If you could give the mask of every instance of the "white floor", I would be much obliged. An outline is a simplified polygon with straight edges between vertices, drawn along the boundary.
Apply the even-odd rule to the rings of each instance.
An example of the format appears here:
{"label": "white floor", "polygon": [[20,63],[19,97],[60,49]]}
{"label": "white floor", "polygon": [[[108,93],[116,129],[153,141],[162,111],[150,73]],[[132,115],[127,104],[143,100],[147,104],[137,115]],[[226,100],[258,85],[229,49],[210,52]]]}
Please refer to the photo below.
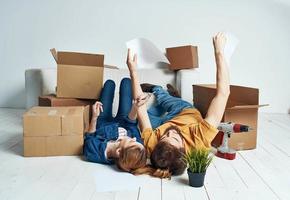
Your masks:
{"label": "white floor", "polygon": [[[143,182],[143,187],[130,191],[106,192],[97,192],[94,175],[97,172],[110,169],[106,166],[87,162],[76,156],[59,157],[25,158],[22,155],[22,117],[23,110],[8,109],[0,108],[0,200],[13,199],[27,199],[32,200],[51,199],[55,200],[76,199],[87,200],[92,199],[105,200],[122,199],[126,200],[147,199],[175,199],[173,200],[186,199],[224,200],[231,199],[281,199],[290,200],[290,116],[285,114],[260,114],[259,121],[258,148],[255,150],[239,152],[236,159],[232,161],[228,161],[216,158],[207,171],[205,187],[199,188],[194,188],[187,186],[187,174],[169,180],[162,180],[145,176],[139,177]],[[101,182],[106,181],[114,181],[114,174],[112,174],[112,180],[96,180]]]}

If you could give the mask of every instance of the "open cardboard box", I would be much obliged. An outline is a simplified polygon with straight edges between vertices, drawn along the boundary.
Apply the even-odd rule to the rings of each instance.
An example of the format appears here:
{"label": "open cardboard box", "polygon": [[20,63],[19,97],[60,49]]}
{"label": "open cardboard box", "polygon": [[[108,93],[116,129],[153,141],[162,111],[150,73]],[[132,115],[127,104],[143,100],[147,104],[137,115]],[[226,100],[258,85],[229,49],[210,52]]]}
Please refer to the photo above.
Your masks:
{"label": "open cardboard box", "polygon": [[24,148],[24,156],[46,156],[69,155],[78,155],[82,153],[83,137],[84,132],[88,130],[89,124],[89,106],[79,106],[77,107],[33,107],[23,115],[23,126]]}
{"label": "open cardboard box", "polygon": [[[222,120],[224,122],[231,122],[243,124],[248,125],[253,129],[249,132],[245,133],[236,133],[232,134],[230,138],[228,143],[230,147],[236,150],[243,150],[252,149],[256,148],[257,140],[257,131],[258,109],[259,108],[268,104],[260,105],[259,102],[259,89],[254,88],[231,85],[230,88],[231,93],[228,100],[224,114]],[[200,85],[193,85],[193,101],[195,106],[201,113],[205,117],[209,106],[216,93],[216,85],[208,84],[204,84]],[[212,146],[217,147],[221,145],[222,139],[222,134],[219,132],[212,142]]]}
{"label": "open cardboard box", "polygon": [[104,67],[118,69],[118,68],[114,66],[104,65],[104,55],[98,54],[94,54],[71,52],[64,52],[60,51],[58,52],[54,49],[50,49],[51,52],[57,64],[57,97],[71,98],[94,99],[98,99],[101,90],[103,86],[103,77]]}

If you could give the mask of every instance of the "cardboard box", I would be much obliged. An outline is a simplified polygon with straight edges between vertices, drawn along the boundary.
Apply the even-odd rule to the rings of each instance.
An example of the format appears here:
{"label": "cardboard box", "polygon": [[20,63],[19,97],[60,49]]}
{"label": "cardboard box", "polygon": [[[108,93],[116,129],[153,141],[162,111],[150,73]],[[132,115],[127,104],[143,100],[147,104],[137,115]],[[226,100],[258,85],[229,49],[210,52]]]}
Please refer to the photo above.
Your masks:
{"label": "cardboard box", "polygon": [[66,155],[77,155],[81,153],[81,148],[80,147],[83,143],[83,133],[88,130],[89,124],[89,106],[81,106],[79,107],[33,107],[23,115],[23,125],[24,147],[24,156],[43,156]]}
{"label": "cardboard box", "polygon": [[[259,90],[255,88],[244,87],[231,85],[230,88],[231,93],[228,100],[222,121],[225,122],[231,122],[249,125],[253,130],[249,132],[245,133],[236,133],[232,134],[228,144],[232,148],[236,150],[245,150],[252,149],[256,148],[257,140],[257,130],[258,108],[266,105],[259,105]],[[193,101],[195,106],[201,113],[205,117],[209,106],[216,93],[216,85],[211,85],[206,84],[204,85],[193,85]],[[212,146],[217,147],[221,145],[222,139],[222,135],[223,134],[219,133],[212,142]]]}
{"label": "cardboard box", "polygon": [[39,106],[55,107],[70,106],[82,106],[91,105],[95,103],[95,100],[78,99],[74,98],[61,98],[57,97],[54,95],[44,95],[46,96],[41,96],[38,98]]}
{"label": "cardboard box", "polygon": [[54,95],[46,95],[44,96],[40,96],[38,99],[38,105],[41,106],[55,107],[66,106],[85,106],[89,105],[90,106],[89,111],[89,115],[91,120],[91,107],[95,102],[95,100],[78,99],[74,98],[59,98]]}
{"label": "cardboard box", "polygon": [[101,90],[103,85],[103,75],[104,67],[113,68],[118,69],[113,66],[104,66],[104,55],[98,54],[93,54],[70,52],[58,52],[54,49],[51,49],[51,52],[54,58],[57,63],[57,97],[71,98],[94,99],[98,99]]}
{"label": "cardboard box", "polygon": [[187,69],[194,68],[198,68],[198,50],[197,46],[193,46],[189,45],[188,46],[184,46],[176,47],[166,48],[166,54],[170,64],[169,66],[171,70]]}

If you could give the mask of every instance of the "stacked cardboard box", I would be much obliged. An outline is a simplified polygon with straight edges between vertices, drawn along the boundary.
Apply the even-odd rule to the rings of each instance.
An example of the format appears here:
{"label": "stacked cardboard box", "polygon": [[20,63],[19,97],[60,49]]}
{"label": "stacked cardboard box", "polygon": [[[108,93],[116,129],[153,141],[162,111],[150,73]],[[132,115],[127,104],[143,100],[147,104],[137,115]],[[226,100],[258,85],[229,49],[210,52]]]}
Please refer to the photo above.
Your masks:
{"label": "stacked cardboard box", "polygon": [[83,137],[84,132],[87,131],[89,124],[89,106],[85,107],[82,106],[78,107],[33,107],[23,115],[23,126],[24,148],[24,156],[48,156],[71,155],[78,155],[82,153]]}
{"label": "stacked cardboard box", "polygon": [[[231,85],[230,88],[231,93],[228,100],[222,121],[225,122],[231,122],[249,125],[253,130],[247,133],[238,133],[232,134],[230,138],[228,143],[230,147],[236,150],[243,150],[252,149],[256,148],[257,140],[257,130],[258,108],[266,105],[259,105],[259,90],[255,88],[244,87]],[[209,106],[216,93],[216,85],[203,84],[205,85],[193,85],[193,101],[195,106],[201,113],[205,117]],[[212,142],[212,146],[217,147],[221,145],[222,139],[222,135],[223,134],[219,133]]]}
{"label": "stacked cardboard box", "polygon": [[[83,135],[89,126],[89,117],[90,107],[99,97],[103,84],[103,75],[104,67],[118,69],[114,66],[104,65],[104,55],[98,54],[93,54],[70,52],[58,52],[54,49],[50,49],[52,54],[57,63],[57,89],[56,96],[51,95],[39,97],[39,107],[35,107],[31,109],[23,115],[24,156],[47,156],[70,155],[78,155],[82,153]],[[82,106],[80,107],[73,107],[75,106]]]}
{"label": "stacked cardboard box", "polygon": [[184,46],[176,47],[166,48],[166,55],[170,63],[169,68],[172,70],[187,69],[194,68],[198,68],[198,50],[197,46],[193,46],[189,45],[188,46]]}

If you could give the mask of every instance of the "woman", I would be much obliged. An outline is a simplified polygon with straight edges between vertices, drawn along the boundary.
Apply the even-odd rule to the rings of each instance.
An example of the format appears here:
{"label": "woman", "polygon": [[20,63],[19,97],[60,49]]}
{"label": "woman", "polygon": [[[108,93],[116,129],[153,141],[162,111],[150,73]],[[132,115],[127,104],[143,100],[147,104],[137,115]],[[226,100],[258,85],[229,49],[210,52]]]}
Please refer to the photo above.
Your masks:
{"label": "woman", "polygon": [[92,107],[92,117],[89,129],[85,135],[84,144],[84,155],[87,160],[93,162],[107,164],[116,164],[120,169],[134,174],[134,170],[145,166],[147,157],[146,156],[146,151],[143,145],[137,125],[136,115],[136,106],[144,104],[147,99],[143,98],[138,104],[132,104],[131,80],[128,77],[121,80],[120,89],[119,108],[116,117],[113,117],[112,112],[112,106],[114,97],[115,83],[111,80],[107,80],[105,83],[101,93],[100,100],[95,103]]}

